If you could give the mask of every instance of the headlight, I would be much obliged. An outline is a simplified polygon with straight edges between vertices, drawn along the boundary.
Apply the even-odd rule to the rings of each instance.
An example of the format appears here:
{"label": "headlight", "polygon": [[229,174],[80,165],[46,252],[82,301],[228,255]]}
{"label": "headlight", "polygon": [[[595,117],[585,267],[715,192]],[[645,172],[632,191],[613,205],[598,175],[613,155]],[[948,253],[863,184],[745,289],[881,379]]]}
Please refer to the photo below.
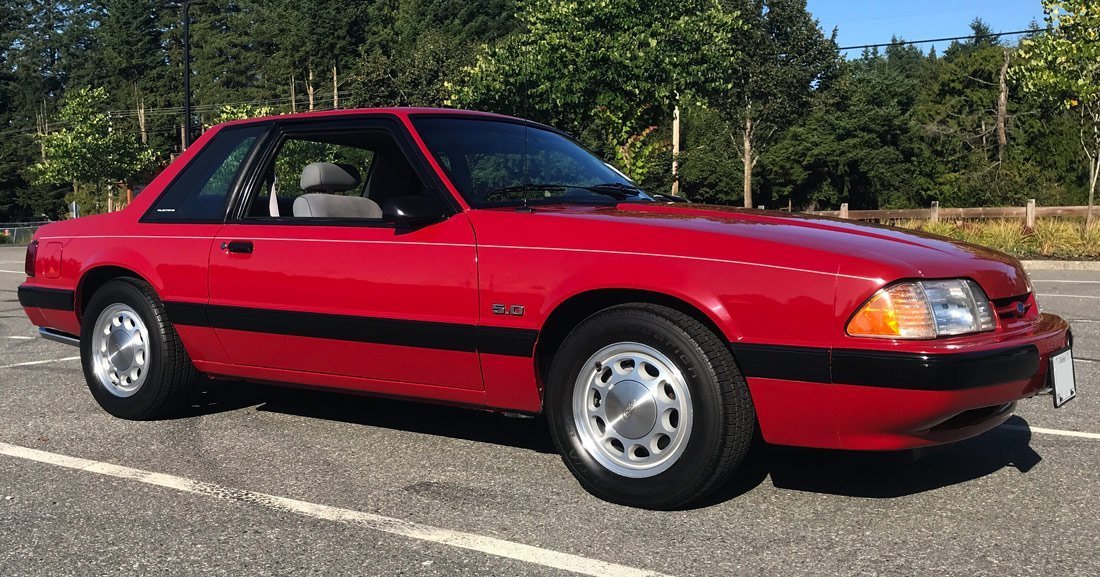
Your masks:
{"label": "headlight", "polygon": [[962,279],[952,280],[927,280],[902,282],[879,290],[858,310],[848,323],[847,332],[850,336],[908,339],[925,339],[992,330],[996,327],[991,305],[983,290],[973,281]]}

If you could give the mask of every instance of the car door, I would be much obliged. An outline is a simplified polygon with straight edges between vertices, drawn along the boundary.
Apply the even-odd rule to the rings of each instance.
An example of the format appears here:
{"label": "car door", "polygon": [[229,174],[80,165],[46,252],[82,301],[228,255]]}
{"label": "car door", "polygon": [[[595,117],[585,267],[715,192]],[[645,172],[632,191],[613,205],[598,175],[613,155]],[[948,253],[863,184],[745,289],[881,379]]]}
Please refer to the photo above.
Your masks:
{"label": "car door", "polygon": [[[473,337],[477,319],[476,255],[472,228],[465,215],[455,209],[402,126],[389,116],[356,120],[297,122],[280,126],[267,151],[253,163],[250,183],[210,249],[208,318],[234,366],[264,369],[255,374],[275,379],[316,383],[318,374],[481,391],[482,379]],[[423,194],[440,203],[445,219],[417,226],[385,223],[379,210],[390,198]]]}

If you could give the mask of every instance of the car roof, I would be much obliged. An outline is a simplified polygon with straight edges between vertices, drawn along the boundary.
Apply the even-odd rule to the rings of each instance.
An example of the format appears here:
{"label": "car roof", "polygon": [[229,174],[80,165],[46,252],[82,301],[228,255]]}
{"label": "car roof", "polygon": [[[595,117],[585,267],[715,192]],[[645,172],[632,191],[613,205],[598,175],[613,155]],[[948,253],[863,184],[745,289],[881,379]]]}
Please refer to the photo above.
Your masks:
{"label": "car roof", "polygon": [[375,108],[354,108],[274,115],[230,121],[219,126],[229,126],[244,125],[275,120],[287,120],[313,118],[329,118],[345,116],[392,115],[403,117],[418,115],[440,115],[460,117],[464,116],[475,118],[491,118],[516,122],[522,122],[540,126],[541,124],[516,117],[494,113],[451,108],[413,107],[379,107]]}

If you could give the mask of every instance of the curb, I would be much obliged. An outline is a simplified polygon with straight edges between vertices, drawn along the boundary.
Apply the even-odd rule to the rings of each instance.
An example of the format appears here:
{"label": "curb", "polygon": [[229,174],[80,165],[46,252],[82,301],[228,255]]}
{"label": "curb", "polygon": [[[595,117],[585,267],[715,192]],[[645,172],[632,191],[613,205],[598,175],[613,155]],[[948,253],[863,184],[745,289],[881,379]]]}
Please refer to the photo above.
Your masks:
{"label": "curb", "polygon": [[1023,260],[1022,263],[1026,270],[1042,270],[1057,271],[1061,270],[1074,271],[1100,271],[1100,261],[1069,261],[1047,260]]}

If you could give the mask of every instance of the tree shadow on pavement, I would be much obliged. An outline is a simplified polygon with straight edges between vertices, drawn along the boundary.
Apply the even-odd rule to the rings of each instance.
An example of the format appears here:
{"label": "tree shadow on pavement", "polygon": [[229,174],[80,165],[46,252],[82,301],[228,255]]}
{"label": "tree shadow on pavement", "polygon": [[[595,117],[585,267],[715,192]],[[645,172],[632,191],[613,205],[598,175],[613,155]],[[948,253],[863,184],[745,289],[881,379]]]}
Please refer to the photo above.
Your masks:
{"label": "tree shadow on pavement", "polygon": [[1041,461],[1041,457],[1030,447],[1031,434],[1026,419],[1014,416],[1001,426],[974,438],[947,445],[912,451],[884,452],[858,452],[757,445],[731,483],[702,505],[717,504],[749,491],[769,479],[776,488],[866,498],[892,498],[915,494],[978,479],[1008,467],[1025,474]]}

